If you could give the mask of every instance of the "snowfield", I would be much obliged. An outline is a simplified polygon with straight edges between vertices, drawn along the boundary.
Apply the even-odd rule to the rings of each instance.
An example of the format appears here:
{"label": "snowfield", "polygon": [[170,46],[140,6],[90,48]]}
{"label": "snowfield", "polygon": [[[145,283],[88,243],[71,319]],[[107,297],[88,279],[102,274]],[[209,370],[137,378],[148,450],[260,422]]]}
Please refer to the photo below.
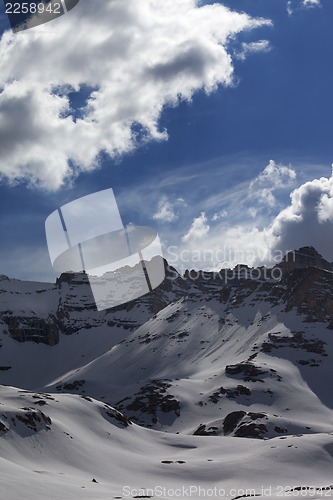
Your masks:
{"label": "snowfield", "polygon": [[[8,499],[31,498],[65,499],[74,500],[81,498],[95,499],[132,498],[128,493],[133,490],[156,490],[157,494],[163,490],[191,489],[191,498],[198,499],[203,497],[195,494],[194,486],[210,493],[215,488],[227,496],[235,490],[254,490],[256,495],[261,496],[262,488],[272,490],[272,498],[279,497],[290,488],[303,487],[302,491],[289,492],[289,496],[327,497],[333,491],[333,486],[321,495],[321,489],[332,484],[333,433],[320,433],[309,435],[291,435],[266,440],[246,439],[231,437],[211,437],[166,433],[143,428],[119,418],[111,408],[100,402],[80,396],[61,394],[57,395],[29,393],[12,387],[1,387],[1,422],[11,430],[1,430],[1,496]],[[173,498],[167,495],[159,498]]]}

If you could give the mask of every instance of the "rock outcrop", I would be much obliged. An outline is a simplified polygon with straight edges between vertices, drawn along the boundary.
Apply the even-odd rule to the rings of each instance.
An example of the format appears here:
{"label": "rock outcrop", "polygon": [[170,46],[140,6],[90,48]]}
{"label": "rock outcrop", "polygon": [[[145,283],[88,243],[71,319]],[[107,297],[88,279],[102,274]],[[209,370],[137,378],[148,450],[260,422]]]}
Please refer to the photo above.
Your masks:
{"label": "rock outcrop", "polygon": [[307,268],[312,267],[329,271],[333,271],[333,265],[326,260],[317,252],[315,248],[307,246],[294,251],[288,252],[281,262],[276,267],[280,268],[283,272],[285,274],[296,269],[303,269]]}

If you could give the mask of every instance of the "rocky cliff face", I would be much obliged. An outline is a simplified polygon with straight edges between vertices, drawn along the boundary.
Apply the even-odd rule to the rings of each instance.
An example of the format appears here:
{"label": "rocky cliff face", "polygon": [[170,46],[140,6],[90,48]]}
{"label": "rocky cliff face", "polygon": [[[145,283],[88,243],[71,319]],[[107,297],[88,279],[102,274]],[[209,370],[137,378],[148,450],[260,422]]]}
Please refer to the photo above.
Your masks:
{"label": "rocky cliff face", "polygon": [[278,266],[283,272],[285,274],[296,269],[302,269],[312,267],[321,269],[329,271],[333,271],[333,264],[327,261],[312,247],[303,247],[298,250],[288,252],[282,261]]}
{"label": "rocky cliff face", "polygon": [[[97,312],[86,274],[65,273],[60,276],[54,285],[43,283],[26,283],[0,276],[0,321],[4,326],[4,332],[19,342],[31,341],[52,346],[58,343],[60,335],[71,335],[83,330],[99,327],[111,328],[117,326],[131,331],[141,326],[148,318],[157,313],[176,300],[188,298],[196,298],[200,300],[205,297],[209,300],[216,298],[230,309],[241,305],[250,295],[253,304],[264,299],[273,305],[284,302],[286,311],[296,308],[298,314],[304,314],[308,321],[326,321],[333,329],[333,283],[332,264],[328,263],[313,247],[304,247],[297,251],[288,253],[280,264],[271,269],[261,268],[253,269],[243,265],[232,270],[224,269],[217,273],[187,271],[183,277],[179,276],[176,270],[166,264],[166,280],[153,292],[139,299],[107,311]],[[139,317],[136,313],[139,308],[142,313]],[[280,273],[274,272],[281,269]]]}
{"label": "rocky cliff face", "polygon": [[[58,343],[60,335],[71,335],[83,330],[100,327],[111,328],[120,327],[130,331],[137,328],[150,317],[184,294],[189,286],[177,273],[174,269],[167,266],[166,278],[163,284],[151,294],[108,311],[97,312],[87,275],[83,273],[64,273],[57,279],[55,284],[22,282],[18,280],[11,280],[5,276],[0,277],[0,322],[4,327],[4,334],[8,333],[12,338],[20,342],[28,342],[43,343],[51,346]],[[142,314],[138,316],[136,312],[139,308]]]}
{"label": "rocky cliff face", "polygon": [[1,315],[1,320],[8,327],[8,332],[13,339],[19,342],[28,342],[43,343],[51,346],[56,345],[59,341],[59,334],[61,331],[57,318],[51,315],[47,320],[31,316],[14,316],[13,311],[8,311],[10,312]]}

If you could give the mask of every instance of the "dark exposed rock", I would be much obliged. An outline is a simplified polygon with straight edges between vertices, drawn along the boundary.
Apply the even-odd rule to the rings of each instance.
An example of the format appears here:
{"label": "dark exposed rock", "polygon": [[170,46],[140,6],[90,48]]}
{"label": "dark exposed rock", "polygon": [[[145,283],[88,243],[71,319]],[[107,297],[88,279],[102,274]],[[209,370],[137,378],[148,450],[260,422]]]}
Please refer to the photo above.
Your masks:
{"label": "dark exposed rock", "polygon": [[138,393],[131,397],[127,397],[115,404],[115,407],[128,415],[130,419],[142,424],[141,417],[145,415],[150,418],[152,424],[156,424],[158,421],[158,412],[171,413],[177,418],[180,414],[180,405],[179,401],[175,399],[173,395],[167,393],[167,391],[171,386],[170,381],[158,380],[152,380],[140,389]]}
{"label": "dark exposed rock", "polygon": [[114,421],[121,424],[122,427],[128,427],[133,424],[132,423],[128,418],[124,416],[121,412],[114,408],[109,406],[110,405],[104,405],[104,410],[107,417],[111,418],[113,423],[114,423]]}
{"label": "dark exposed rock", "polygon": [[237,426],[242,419],[246,414],[246,412],[244,411],[236,411],[231,413],[230,413],[225,417],[223,425],[223,429],[225,434],[229,434],[234,431]]}
{"label": "dark exposed rock", "polygon": [[294,251],[289,252],[283,259],[284,260],[275,267],[279,267],[283,272],[285,274],[296,269],[302,269],[306,268],[313,267],[329,271],[333,270],[332,264],[327,261],[311,246],[307,246]]}
{"label": "dark exposed rock", "polygon": [[4,423],[0,421],[0,433],[3,433],[4,434],[8,432],[9,430],[9,429]]}
{"label": "dark exposed rock", "polygon": [[214,392],[210,397],[209,395],[209,400],[216,404],[220,399],[223,395],[229,399],[236,398],[240,396],[250,396],[252,391],[248,388],[242,385],[237,385],[237,387],[236,388],[232,388],[226,389],[222,386],[219,391]]}
{"label": "dark exposed rock", "polygon": [[13,339],[19,342],[31,341],[37,343],[43,343],[52,346],[57,344],[59,340],[59,334],[60,330],[59,325],[55,318],[51,316],[48,320],[42,319],[35,316],[15,316],[11,314],[2,314],[2,320],[8,327],[8,331]]}
{"label": "dark exposed rock", "polygon": [[205,424],[200,424],[197,429],[193,432],[193,435],[204,436],[216,435],[216,431],[217,429],[216,427],[212,428],[207,428]]}
{"label": "dark exposed rock", "polygon": [[43,429],[49,430],[52,423],[51,418],[44,414],[42,411],[31,408],[22,408],[23,411],[20,413],[15,415],[12,420],[15,425],[15,419],[19,421],[25,425],[29,429],[36,433]]}
{"label": "dark exposed rock", "polygon": [[267,433],[267,428],[264,424],[250,423],[244,423],[237,428],[234,434],[236,437],[257,438],[261,438],[263,434]]}
{"label": "dark exposed rock", "polygon": [[59,286],[64,283],[71,284],[85,284],[89,285],[89,280],[88,275],[84,272],[80,273],[76,272],[72,272],[68,271],[69,272],[62,273],[59,278],[56,279],[56,285]]}
{"label": "dark exposed rock", "polygon": [[43,406],[47,405],[47,402],[43,400],[37,400],[39,401],[35,401],[34,404],[41,406]]}
{"label": "dark exposed rock", "polygon": [[[270,352],[274,349],[289,347],[303,350],[310,353],[314,353],[322,356],[326,354],[325,349],[326,343],[319,339],[309,339],[304,336],[304,332],[296,332],[291,336],[282,336],[278,334],[271,333],[267,336],[269,340],[263,343],[262,348],[262,352]],[[302,363],[300,360],[299,364],[309,364],[308,362]],[[316,360],[309,360],[314,362]]]}
{"label": "dark exposed rock", "polygon": [[279,427],[280,426],[275,426],[274,430],[276,430],[274,431],[280,434],[285,433],[287,433],[287,429]]}
{"label": "dark exposed rock", "polygon": [[267,417],[265,413],[257,413],[240,411],[236,411],[227,415],[224,420],[223,426],[224,434],[228,434],[232,433],[236,437],[258,438],[262,438],[265,433],[267,432],[267,428],[265,424],[256,422],[257,420],[266,419]]}
{"label": "dark exposed rock", "polygon": [[304,314],[306,322],[313,322],[317,321],[330,323],[333,319],[333,273],[317,268],[306,268],[304,269],[297,269],[287,274],[284,279],[286,285],[285,290],[281,295],[281,299],[285,304],[286,313],[295,308],[298,314]]}
{"label": "dark exposed rock", "polygon": [[73,391],[77,391],[85,384],[85,380],[75,380],[74,382],[61,384],[57,386],[56,387],[57,391],[66,391],[64,392]]}
{"label": "dark exposed rock", "polygon": [[251,362],[243,362],[233,365],[226,365],[225,371],[227,375],[233,377],[236,375],[240,375],[244,381],[253,381],[255,382],[262,379],[257,378],[261,375],[267,374],[267,371],[262,369],[262,368],[257,366]]}

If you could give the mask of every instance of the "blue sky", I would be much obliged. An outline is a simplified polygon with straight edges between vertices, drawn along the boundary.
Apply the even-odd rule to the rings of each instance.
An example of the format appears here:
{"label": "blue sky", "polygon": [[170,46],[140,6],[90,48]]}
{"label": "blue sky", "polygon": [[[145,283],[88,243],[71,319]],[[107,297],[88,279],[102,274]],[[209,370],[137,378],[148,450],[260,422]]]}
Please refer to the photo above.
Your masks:
{"label": "blue sky", "polygon": [[[145,0],[134,3],[129,1],[125,10],[116,0],[103,10],[103,0],[97,13],[91,6],[92,0],[81,0],[80,4],[64,17],[25,33],[12,35],[2,12],[0,123],[0,145],[4,153],[0,168],[0,224],[3,237],[0,253],[0,273],[23,279],[50,280],[56,276],[49,261],[43,224],[49,214],[64,203],[99,190],[113,188],[124,222],[148,225],[157,229],[163,242],[165,257],[172,261],[174,253],[195,257],[189,262],[176,261],[179,267],[219,268],[224,259],[200,260],[196,257],[206,250],[230,249],[232,254],[248,248],[241,258],[249,263],[271,262],[275,252],[311,244],[333,262],[332,236],[333,216],[332,144],[333,74],[332,56],[333,36],[331,25],[333,5],[329,0],[306,4],[301,1],[267,0],[225,0],[214,4],[220,10],[204,12],[205,7],[214,3],[188,0],[165,1],[162,12],[156,1],[146,10]],[[93,122],[85,106],[93,90],[99,89],[99,108],[94,109]],[[114,40],[100,41],[101,33],[108,34],[109,28]],[[132,46],[131,34],[135,28],[139,48]],[[151,31],[150,38],[144,39],[140,25]],[[76,175],[69,177],[66,164],[73,167]],[[235,264],[230,252],[224,263]],[[111,142],[108,153],[100,150]],[[110,106],[109,116],[102,112]],[[177,18],[174,5],[180,7]],[[248,17],[236,17],[243,11]],[[116,31],[120,22],[124,31]],[[191,26],[186,20],[193,15]]]}

